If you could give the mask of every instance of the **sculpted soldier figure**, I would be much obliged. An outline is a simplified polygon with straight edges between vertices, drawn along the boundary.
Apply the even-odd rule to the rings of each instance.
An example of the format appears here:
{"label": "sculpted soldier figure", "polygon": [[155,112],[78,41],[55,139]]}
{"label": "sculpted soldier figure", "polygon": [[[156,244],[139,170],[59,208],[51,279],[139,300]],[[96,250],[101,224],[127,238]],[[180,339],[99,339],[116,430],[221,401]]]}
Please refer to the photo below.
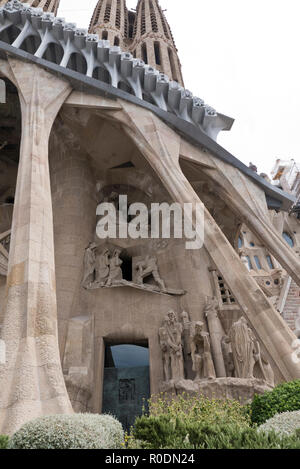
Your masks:
{"label": "sculpted soldier figure", "polygon": [[110,253],[108,249],[106,248],[102,253],[101,255],[96,258],[96,277],[95,281],[101,286],[104,286],[108,278],[109,274],[110,259],[109,258]]}
{"label": "sculpted soldier figure", "polygon": [[170,347],[168,343],[168,335],[166,327],[162,326],[159,330],[159,338],[163,361],[164,377],[165,381],[167,382],[171,380],[170,363],[171,356],[170,355]]}
{"label": "sculpted soldier figure", "polygon": [[164,282],[161,278],[158,269],[157,263],[157,259],[155,257],[151,258],[148,254],[146,258],[137,263],[136,267],[137,269],[137,283],[141,285],[143,285],[144,279],[149,276],[152,275],[154,279],[159,286],[162,291],[166,291],[166,287]]}
{"label": "sculpted soldier figure", "polygon": [[203,331],[204,322],[198,322],[194,323],[194,329],[191,334],[190,339],[190,345],[193,364],[193,369],[196,374],[196,379],[200,379],[207,378],[212,379],[216,378],[216,375],[211,353],[210,341],[209,337],[209,333]]}
{"label": "sculpted soldier figure", "polygon": [[172,310],[165,317],[163,326],[159,332],[161,345],[163,353],[165,374],[166,379],[179,380],[184,379],[184,365],[183,360],[182,337],[182,332],[183,328],[181,323],[177,319],[175,314]]}
{"label": "sculpted soldier figure", "polygon": [[94,281],[94,277],[96,262],[96,256],[95,251],[97,247],[95,243],[90,243],[88,247],[86,248],[84,256],[84,267],[83,274],[82,285],[84,288],[88,288]]}
{"label": "sculpted soldier figure", "polygon": [[107,282],[107,286],[111,286],[115,281],[120,281],[123,279],[123,275],[122,271],[121,266],[124,262],[119,257],[122,251],[121,249],[117,248],[116,250],[115,248],[113,255],[109,261],[109,276]]}
{"label": "sculpted soldier figure", "polygon": [[229,377],[234,377],[234,364],[233,355],[231,347],[231,343],[229,337],[226,335],[222,337],[221,344],[222,351],[225,365],[226,372],[226,376]]}

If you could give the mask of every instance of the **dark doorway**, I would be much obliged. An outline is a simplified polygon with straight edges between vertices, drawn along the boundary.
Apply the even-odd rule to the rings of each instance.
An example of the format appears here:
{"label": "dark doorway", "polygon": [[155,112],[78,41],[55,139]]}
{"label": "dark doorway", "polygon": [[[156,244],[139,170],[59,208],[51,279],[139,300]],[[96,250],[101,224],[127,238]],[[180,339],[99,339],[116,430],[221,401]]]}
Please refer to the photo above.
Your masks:
{"label": "dark doorway", "polygon": [[125,430],[130,430],[130,427],[134,425],[135,418],[143,414],[143,408],[147,413],[148,409],[148,400],[150,396],[149,357],[148,343],[144,345],[126,344],[114,345],[106,344],[105,351],[104,383],[103,386],[103,413],[109,413],[115,416],[122,424]]}

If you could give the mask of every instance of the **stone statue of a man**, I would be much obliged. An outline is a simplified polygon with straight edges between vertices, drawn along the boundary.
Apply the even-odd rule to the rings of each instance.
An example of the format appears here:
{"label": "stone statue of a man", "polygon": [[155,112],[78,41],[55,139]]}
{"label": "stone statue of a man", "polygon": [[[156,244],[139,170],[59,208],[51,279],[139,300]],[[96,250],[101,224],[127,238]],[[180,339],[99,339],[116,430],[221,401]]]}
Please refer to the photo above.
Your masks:
{"label": "stone statue of a man", "polygon": [[251,330],[248,325],[247,320],[242,316],[238,321],[233,324],[229,332],[229,337],[231,344],[234,363],[235,371],[235,377],[247,379],[248,378],[254,378],[253,374],[255,362],[255,347],[254,345],[255,339]]}
{"label": "stone statue of a man", "polygon": [[193,369],[196,374],[196,379],[206,379],[204,378],[212,379],[216,378],[216,375],[213,361],[211,351],[209,333],[203,331],[204,322],[198,322],[194,323],[193,331],[191,332],[190,341],[190,345],[193,364]]}
{"label": "stone statue of a man", "polygon": [[163,353],[165,373],[165,379],[180,380],[184,379],[184,366],[182,342],[182,334],[183,328],[182,324],[178,321],[174,311],[169,311],[165,317],[163,325],[159,332],[160,338],[160,343]]}
{"label": "stone statue of a man", "polygon": [[144,279],[152,275],[155,281],[163,292],[167,289],[164,282],[161,278],[159,272],[157,263],[157,259],[155,257],[151,257],[148,255],[142,260],[138,262],[136,266],[137,270],[137,282],[139,285],[143,285],[144,281]]}

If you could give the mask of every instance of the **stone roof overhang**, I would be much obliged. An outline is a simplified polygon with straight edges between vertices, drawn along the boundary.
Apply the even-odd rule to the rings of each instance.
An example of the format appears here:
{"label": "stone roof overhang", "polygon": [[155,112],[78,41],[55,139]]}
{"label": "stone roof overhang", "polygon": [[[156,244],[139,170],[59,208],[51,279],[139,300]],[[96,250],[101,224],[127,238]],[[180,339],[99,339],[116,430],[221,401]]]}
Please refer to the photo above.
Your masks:
{"label": "stone roof overhang", "polygon": [[[7,54],[26,61],[37,64],[52,73],[63,78],[67,79],[75,90],[91,94],[97,94],[114,100],[118,99],[122,99],[149,110],[159,117],[168,125],[181,134],[184,139],[197,146],[206,149],[218,158],[238,169],[260,187],[265,192],[267,201],[269,208],[286,211],[295,203],[295,197],[283,191],[269,183],[245,165],[239,160],[217,143],[200,124],[196,125],[188,116],[187,111],[184,116],[180,116],[178,112],[172,112],[160,107],[109,84],[105,83],[100,80],[49,61],[5,42],[0,41],[0,57],[6,60]],[[178,109],[184,110],[193,109],[193,98],[182,95],[182,88],[177,84],[178,88],[174,85],[178,93],[177,100]],[[213,111],[211,115],[208,114],[210,108],[205,110],[207,119],[210,119],[211,130],[215,127],[215,132],[218,127],[218,119],[230,119]],[[26,8],[25,12],[27,16],[32,14],[32,8]],[[150,68],[144,65],[144,79]],[[156,84],[158,83],[157,76],[158,71],[155,75],[156,79]],[[16,0],[14,0],[14,5],[20,3]],[[52,23],[54,19],[50,14]],[[47,21],[48,15],[45,16]]]}

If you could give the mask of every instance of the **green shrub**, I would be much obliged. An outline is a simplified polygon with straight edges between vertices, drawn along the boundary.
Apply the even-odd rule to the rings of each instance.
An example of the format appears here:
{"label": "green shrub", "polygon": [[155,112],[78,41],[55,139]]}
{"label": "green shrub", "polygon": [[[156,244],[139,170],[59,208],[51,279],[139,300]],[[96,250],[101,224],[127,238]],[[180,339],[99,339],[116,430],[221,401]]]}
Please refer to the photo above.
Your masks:
{"label": "green shrub", "polygon": [[155,417],[164,416],[168,417],[172,420],[177,419],[184,423],[202,423],[213,425],[218,423],[235,424],[242,427],[249,426],[251,422],[248,409],[235,400],[210,399],[197,395],[192,396],[184,393],[182,395],[169,397],[171,396],[163,394],[157,396],[153,396],[149,402],[149,409],[150,415]]}
{"label": "green shrub", "polygon": [[0,435],[0,449],[7,449],[8,443],[9,441],[9,437],[5,435]]}
{"label": "green shrub", "polygon": [[27,423],[16,432],[10,440],[8,446],[9,449],[116,449],[121,448],[124,440],[124,435],[122,425],[116,419],[109,415],[87,414],[75,414],[71,415],[56,415],[39,418]]}
{"label": "green shrub", "polygon": [[[273,432],[268,433],[258,432],[255,428],[233,424],[210,424],[191,422],[183,422],[178,419],[172,419],[167,415],[156,417],[141,417],[136,420],[134,431],[134,441],[139,443],[138,447],[144,449],[300,449],[300,441],[299,437],[286,437],[282,438]],[[132,447],[133,441],[130,441],[130,447]]]}
{"label": "green shrub", "polygon": [[270,419],[267,420],[264,424],[259,427],[259,430],[266,432],[273,431],[283,436],[287,435],[291,435],[295,434],[300,427],[300,411],[296,411],[292,412],[286,412],[276,415]]}
{"label": "green shrub", "polygon": [[290,382],[281,384],[273,390],[262,395],[256,395],[251,404],[251,418],[253,423],[260,425],[277,414],[290,411],[295,411],[300,410],[300,380]]}

